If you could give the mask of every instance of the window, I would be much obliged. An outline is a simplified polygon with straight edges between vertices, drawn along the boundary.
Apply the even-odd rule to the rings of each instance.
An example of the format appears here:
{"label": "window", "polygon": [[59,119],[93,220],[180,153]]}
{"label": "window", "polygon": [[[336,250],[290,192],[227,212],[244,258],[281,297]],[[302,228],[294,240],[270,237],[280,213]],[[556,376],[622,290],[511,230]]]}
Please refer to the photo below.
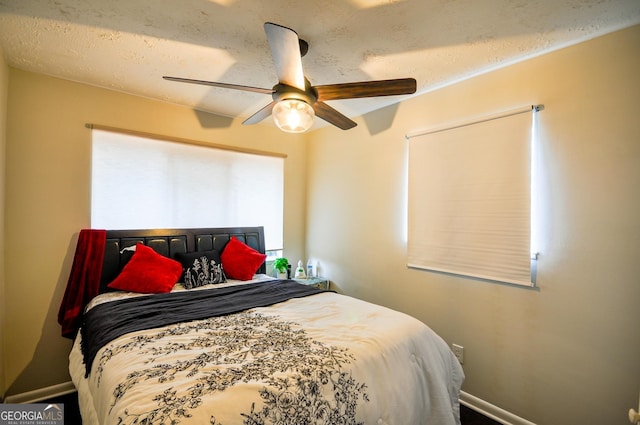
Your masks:
{"label": "window", "polygon": [[239,152],[186,143],[159,140],[135,135],[92,129],[92,172],[91,225],[95,228],[118,229],[221,227],[244,226],[264,226],[266,250],[280,250],[283,246],[283,175],[284,159],[280,157]]}
{"label": "window", "polygon": [[409,140],[408,213],[408,266],[418,268],[528,286],[532,286],[533,267],[531,241],[531,215],[532,209],[531,192],[533,114],[520,112],[540,110],[541,106],[474,122],[415,134],[416,140]]}

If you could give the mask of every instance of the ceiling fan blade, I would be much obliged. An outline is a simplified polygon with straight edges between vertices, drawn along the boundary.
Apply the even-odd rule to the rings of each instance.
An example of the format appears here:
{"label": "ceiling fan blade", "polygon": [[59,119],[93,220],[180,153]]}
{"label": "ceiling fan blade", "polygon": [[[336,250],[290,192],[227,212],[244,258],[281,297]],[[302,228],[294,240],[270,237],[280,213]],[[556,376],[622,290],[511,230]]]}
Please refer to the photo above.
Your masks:
{"label": "ceiling fan blade", "polygon": [[343,130],[347,130],[352,128],[358,125],[353,121],[341,113],[336,110],[325,103],[317,101],[312,106],[316,115],[326,121]]}
{"label": "ceiling fan blade", "polygon": [[273,101],[261,109],[245,120],[242,124],[245,125],[249,125],[256,124],[260,122],[266,118],[271,115],[273,107],[274,107],[276,102]]}
{"label": "ceiling fan blade", "polygon": [[163,79],[171,81],[189,83],[223,88],[240,90],[259,93],[268,94],[273,94],[273,89],[260,88],[256,87],[233,84],[200,80],[189,79],[176,77],[164,76],[163,75]]}
{"label": "ceiling fan blade", "polygon": [[295,87],[303,91],[305,90],[305,82],[301,58],[299,38],[296,32],[289,28],[268,22],[264,26],[265,31],[270,48],[277,73],[278,79],[280,83]]}
{"label": "ceiling fan blade", "polygon": [[361,82],[337,84],[314,86],[313,89],[318,93],[318,101],[371,97],[411,94],[416,93],[416,80],[412,78],[404,78],[402,79],[396,79]]}

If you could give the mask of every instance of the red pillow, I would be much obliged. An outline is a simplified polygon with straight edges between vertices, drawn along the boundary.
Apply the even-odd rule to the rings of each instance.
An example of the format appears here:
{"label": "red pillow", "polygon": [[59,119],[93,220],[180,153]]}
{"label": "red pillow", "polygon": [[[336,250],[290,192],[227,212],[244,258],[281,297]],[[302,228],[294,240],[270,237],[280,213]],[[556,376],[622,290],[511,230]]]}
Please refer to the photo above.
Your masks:
{"label": "red pillow", "polygon": [[162,293],[171,291],[171,290],[182,274],[182,265],[178,261],[162,256],[146,245],[137,243],[135,252],[130,260],[125,266],[115,280],[108,284],[108,288],[141,293]]}
{"label": "red pillow", "polygon": [[266,259],[266,255],[257,251],[233,237],[232,236],[220,256],[224,272],[228,278],[240,280],[251,280],[255,274]]}

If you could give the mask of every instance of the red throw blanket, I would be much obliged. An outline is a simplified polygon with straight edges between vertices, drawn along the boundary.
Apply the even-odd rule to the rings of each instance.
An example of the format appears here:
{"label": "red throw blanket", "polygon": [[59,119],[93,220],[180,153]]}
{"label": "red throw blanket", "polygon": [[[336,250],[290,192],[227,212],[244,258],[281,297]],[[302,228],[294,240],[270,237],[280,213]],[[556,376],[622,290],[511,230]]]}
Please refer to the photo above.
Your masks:
{"label": "red throw blanket", "polygon": [[97,295],[99,291],[106,240],[106,230],[81,229],[70,274],[58,314],[58,322],[62,328],[62,336],[73,339],[79,329],[84,308],[91,299]]}

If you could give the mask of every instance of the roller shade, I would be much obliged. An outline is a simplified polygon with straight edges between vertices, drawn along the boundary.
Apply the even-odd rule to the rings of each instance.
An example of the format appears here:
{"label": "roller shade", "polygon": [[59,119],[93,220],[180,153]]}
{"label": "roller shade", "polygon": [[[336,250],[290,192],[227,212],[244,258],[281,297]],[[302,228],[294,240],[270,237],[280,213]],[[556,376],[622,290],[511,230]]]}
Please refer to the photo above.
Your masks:
{"label": "roller shade", "polygon": [[408,188],[408,267],[475,277],[495,281],[531,286],[531,161],[532,113],[516,113],[453,127],[412,135],[409,141]]}
{"label": "roller shade", "polygon": [[283,248],[283,220],[284,158],[246,153],[191,144],[166,141],[107,131],[92,129],[91,225],[95,228],[118,229],[264,226],[266,250],[274,250]]}

